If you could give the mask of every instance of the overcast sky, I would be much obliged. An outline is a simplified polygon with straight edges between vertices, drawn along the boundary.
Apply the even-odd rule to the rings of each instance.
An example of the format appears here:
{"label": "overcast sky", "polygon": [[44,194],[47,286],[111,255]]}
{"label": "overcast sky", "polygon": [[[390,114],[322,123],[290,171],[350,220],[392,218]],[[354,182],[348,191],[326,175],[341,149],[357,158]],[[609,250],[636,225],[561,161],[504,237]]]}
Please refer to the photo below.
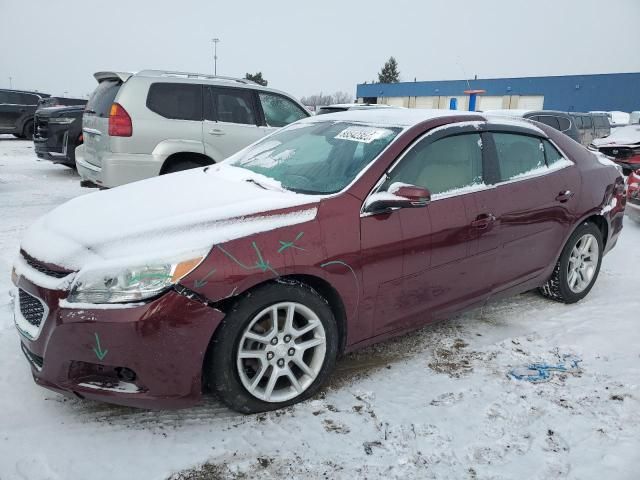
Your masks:
{"label": "overcast sky", "polygon": [[640,0],[403,0],[385,1],[367,0],[276,1],[230,0],[225,1],[153,0],[105,1],[77,0],[0,0],[0,87],[8,87],[10,75],[14,88],[35,89],[57,95],[84,96],[96,87],[92,74],[100,70],[134,71],[151,68],[213,73],[213,37],[218,37],[218,75],[244,76],[246,72],[262,71],[270,85],[299,97],[319,92],[330,93],[340,90],[355,93],[356,84],[375,79],[386,58],[396,56],[403,81],[470,78],[477,74],[479,78],[640,71],[640,27]]}

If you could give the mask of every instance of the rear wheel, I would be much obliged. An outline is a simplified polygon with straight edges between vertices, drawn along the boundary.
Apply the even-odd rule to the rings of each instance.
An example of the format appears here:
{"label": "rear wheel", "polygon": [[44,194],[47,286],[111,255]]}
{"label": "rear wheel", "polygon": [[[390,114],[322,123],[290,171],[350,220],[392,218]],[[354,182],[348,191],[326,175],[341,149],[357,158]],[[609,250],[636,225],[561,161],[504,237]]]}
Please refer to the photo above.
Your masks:
{"label": "rear wheel", "polygon": [[23,133],[22,134],[25,139],[29,140],[33,139],[34,127],[33,121],[28,121],[25,125],[23,129]]}
{"label": "rear wheel", "polygon": [[333,368],[337,354],[338,344],[336,321],[328,304],[317,292],[303,285],[275,283],[260,287],[241,299],[226,316],[212,345],[205,369],[210,386],[228,406],[245,414],[277,409],[296,403],[313,395],[323,383]]}
{"label": "rear wheel", "polygon": [[603,241],[600,229],[593,223],[585,222],[576,229],[568,240],[554,269],[552,276],[540,290],[543,296],[566,303],[574,303],[585,297],[594,285],[601,266],[603,247]]}
{"label": "rear wheel", "polygon": [[13,136],[20,139],[24,139],[25,137],[21,134],[14,133]]}
{"label": "rear wheel", "polygon": [[162,174],[166,174],[173,173],[190,169],[203,167],[211,163],[203,161],[202,160],[185,157],[173,161],[163,170]]}

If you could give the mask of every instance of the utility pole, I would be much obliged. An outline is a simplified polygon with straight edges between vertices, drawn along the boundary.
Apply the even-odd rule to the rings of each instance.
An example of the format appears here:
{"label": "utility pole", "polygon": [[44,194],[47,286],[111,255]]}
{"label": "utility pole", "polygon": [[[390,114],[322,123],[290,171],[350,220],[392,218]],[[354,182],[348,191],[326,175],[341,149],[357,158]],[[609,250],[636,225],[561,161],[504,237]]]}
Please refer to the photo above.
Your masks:
{"label": "utility pole", "polygon": [[220,41],[220,39],[218,38],[213,38],[212,41],[214,45],[214,76],[217,76],[217,58],[218,60],[217,53],[217,45]]}
{"label": "utility pole", "polygon": [[10,89],[12,89],[12,78],[13,77],[9,76]]}

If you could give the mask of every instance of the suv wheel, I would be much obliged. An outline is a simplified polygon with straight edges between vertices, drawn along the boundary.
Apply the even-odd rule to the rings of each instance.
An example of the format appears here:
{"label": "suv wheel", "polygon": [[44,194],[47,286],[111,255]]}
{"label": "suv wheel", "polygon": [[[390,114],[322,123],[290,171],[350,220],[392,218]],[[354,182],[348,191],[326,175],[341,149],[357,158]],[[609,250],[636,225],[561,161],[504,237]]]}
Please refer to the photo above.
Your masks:
{"label": "suv wheel", "polygon": [[240,412],[251,413],[272,410],[293,404],[310,397],[318,390],[334,367],[338,348],[338,338],[336,322],[328,303],[314,290],[304,285],[296,284],[272,283],[258,288],[235,304],[226,316],[212,344],[205,369],[210,386],[228,406]]}
{"label": "suv wheel", "polygon": [[554,269],[552,276],[540,290],[543,296],[565,303],[574,303],[585,297],[593,286],[598,275],[602,259],[603,245],[602,234],[598,227],[592,223],[586,221],[576,229],[568,240]]}
{"label": "suv wheel", "polygon": [[30,140],[33,138],[34,130],[34,125],[33,121],[28,121],[25,125],[23,129],[23,138]]}
{"label": "suv wheel", "polygon": [[195,168],[199,168],[207,165],[191,159],[182,159],[184,160],[179,160],[172,163],[168,166],[166,170],[164,170],[163,174],[168,174],[178,172]]}

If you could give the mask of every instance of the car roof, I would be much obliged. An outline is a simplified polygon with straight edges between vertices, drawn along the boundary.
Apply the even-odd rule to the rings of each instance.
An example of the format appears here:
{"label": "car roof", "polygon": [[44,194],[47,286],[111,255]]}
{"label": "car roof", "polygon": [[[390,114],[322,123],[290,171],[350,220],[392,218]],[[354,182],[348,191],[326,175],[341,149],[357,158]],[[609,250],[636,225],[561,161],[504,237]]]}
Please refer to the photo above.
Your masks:
{"label": "car roof", "polygon": [[50,94],[40,92],[36,91],[28,91],[12,89],[6,89],[2,88],[0,91],[6,92],[19,93],[32,94],[37,95],[43,98],[47,98],[50,97]]}
{"label": "car roof", "polygon": [[110,79],[118,79],[124,83],[131,77],[138,77],[164,79],[170,79],[175,82],[182,83],[202,83],[225,86],[237,87],[246,86],[252,89],[275,93],[291,98],[295,98],[286,92],[260,85],[250,80],[241,78],[211,75],[199,73],[177,71],[159,70],[148,69],[137,72],[100,71],[95,73],[94,77],[99,82]]}
{"label": "car roof", "polygon": [[359,108],[363,109],[372,108],[400,108],[389,105],[381,104],[357,103],[344,103],[342,104],[334,104],[321,106],[320,109],[340,108],[347,109],[355,109]]}

